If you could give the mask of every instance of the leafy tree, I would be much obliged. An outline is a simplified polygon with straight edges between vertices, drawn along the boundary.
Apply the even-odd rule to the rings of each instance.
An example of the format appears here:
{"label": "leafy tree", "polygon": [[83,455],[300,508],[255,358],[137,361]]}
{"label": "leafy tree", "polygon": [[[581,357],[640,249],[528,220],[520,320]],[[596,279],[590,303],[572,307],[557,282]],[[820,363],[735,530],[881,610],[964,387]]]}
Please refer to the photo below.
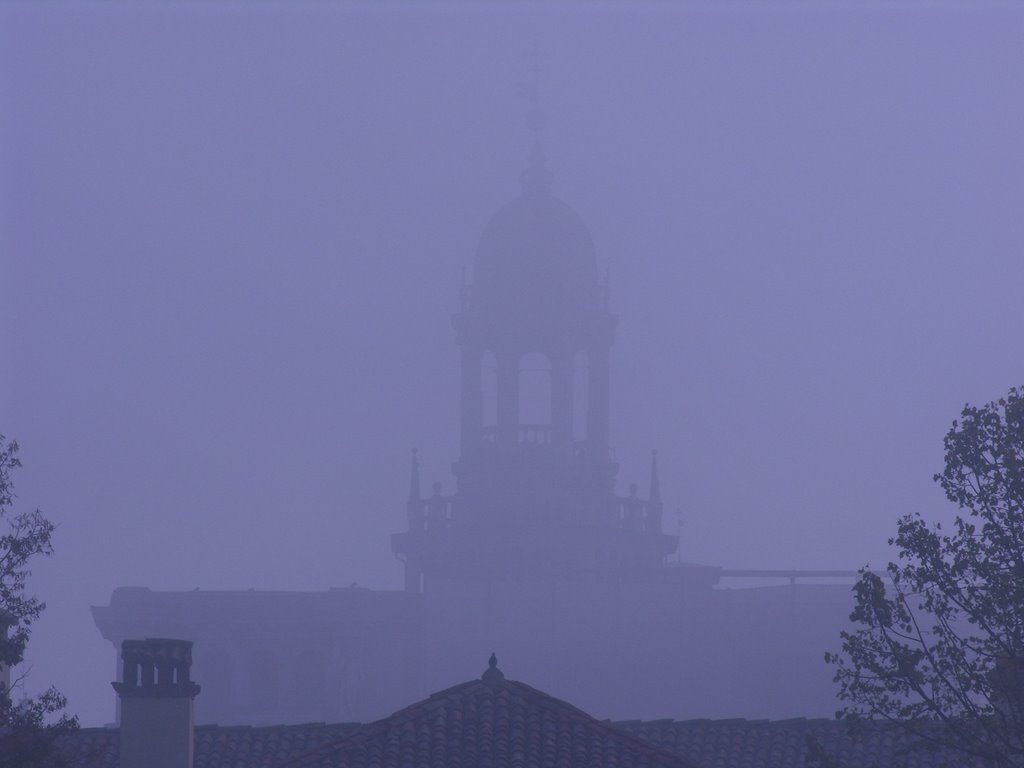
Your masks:
{"label": "leafy tree", "polygon": [[[22,660],[33,622],[42,614],[45,604],[25,591],[31,560],[38,556],[48,556],[53,552],[51,539],[54,527],[39,510],[14,514],[10,510],[14,497],[11,474],[20,464],[17,443],[0,435],[0,668],[9,669]],[[0,677],[0,767],[59,765],[60,761],[56,746],[59,735],[77,727],[77,719],[62,713],[67,702],[53,687],[35,698],[21,697],[15,702],[12,695],[20,680],[7,684]]]}
{"label": "leafy tree", "polygon": [[1013,388],[1006,397],[979,408],[966,406],[945,437],[945,470],[934,478],[960,510],[949,531],[916,515],[902,517],[889,544],[897,546],[898,562],[887,565],[888,585],[879,575],[863,569],[854,589],[855,607],[851,617],[856,629],[842,633],[842,653],[825,655],[833,666],[844,707],[836,715],[852,721],[869,719],[890,721],[918,736],[920,744],[954,752],[964,761],[1004,768],[1024,766],[1024,388]]}

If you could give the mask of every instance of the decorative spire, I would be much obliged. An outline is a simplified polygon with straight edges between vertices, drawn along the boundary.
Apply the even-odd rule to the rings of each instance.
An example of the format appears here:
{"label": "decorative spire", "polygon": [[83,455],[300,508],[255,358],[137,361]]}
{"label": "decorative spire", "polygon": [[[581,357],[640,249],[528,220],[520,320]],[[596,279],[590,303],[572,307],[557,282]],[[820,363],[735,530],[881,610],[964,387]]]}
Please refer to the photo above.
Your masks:
{"label": "decorative spire", "polygon": [[521,175],[522,190],[525,196],[537,196],[545,194],[550,191],[552,176],[545,163],[545,157],[538,140],[534,144],[529,156],[527,168]]}
{"label": "decorative spire", "polygon": [[486,682],[494,684],[502,681],[505,679],[503,674],[498,668],[496,655],[492,652],[488,661],[488,668],[483,674],[481,679]]}
{"label": "decorative spire", "polygon": [[412,449],[411,472],[408,500],[410,504],[418,504],[421,500],[419,468],[417,449]]}
{"label": "decorative spire", "polygon": [[532,150],[529,155],[527,168],[521,175],[523,194],[527,196],[535,196],[547,193],[551,185],[551,174],[545,165],[545,159],[540,142],[540,134],[546,124],[546,115],[540,105],[540,42],[534,41],[532,53],[533,57],[532,78],[528,81],[520,84],[519,93],[529,104],[525,118],[526,127],[532,132],[534,141]]}
{"label": "decorative spire", "polygon": [[540,105],[540,48],[539,41],[535,40],[531,46],[532,59],[531,74],[530,78],[524,82],[519,83],[518,92],[529,104],[526,114],[526,127],[533,132],[535,142],[539,140],[540,131],[546,126],[546,116]]}
{"label": "decorative spire", "polygon": [[652,449],[652,456],[650,474],[649,498],[650,502],[661,503],[661,498],[660,483],[659,479],[657,459],[657,451]]}

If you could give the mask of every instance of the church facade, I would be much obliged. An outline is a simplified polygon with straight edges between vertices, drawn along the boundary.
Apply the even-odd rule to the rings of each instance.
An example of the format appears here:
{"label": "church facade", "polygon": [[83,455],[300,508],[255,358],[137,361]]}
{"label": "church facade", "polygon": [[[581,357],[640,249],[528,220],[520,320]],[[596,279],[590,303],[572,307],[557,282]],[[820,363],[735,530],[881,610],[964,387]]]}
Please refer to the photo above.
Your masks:
{"label": "church facade", "polygon": [[480,237],[473,273],[453,322],[461,356],[461,452],[453,467],[457,486],[452,494],[422,489],[414,453],[409,484],[407,529],[392,535],[392,549],[404,565],[404,590],[331,589],[325,592],[156,592],[141,588],[117,588],[109,605],[92,609],[97,626],[118,651],[123,639],[145,637],[181,637],[193,640],[205,695],[197,702],[199,722],[254,724],[375,719],[466,676],[465,664],[495,650],[528,679],[602,717],[626,718],[826,715],[834,709],[834,691],[821,655],[834,646],[849,609],[849,585],[806,584],[806,573],[789,572],[785,586],[723,590],[723,578],[777,575],[669,562],[679,542],[663,530],[657,459],[653,455],[646,497],[633,485],[623,496],[616,492],[617,467],[609,448],[609,357],[617,319],[610,311],[589,230],[574,210],[551,193],[551,177],[536,146],[521,180],[522,192],[493,216]]}

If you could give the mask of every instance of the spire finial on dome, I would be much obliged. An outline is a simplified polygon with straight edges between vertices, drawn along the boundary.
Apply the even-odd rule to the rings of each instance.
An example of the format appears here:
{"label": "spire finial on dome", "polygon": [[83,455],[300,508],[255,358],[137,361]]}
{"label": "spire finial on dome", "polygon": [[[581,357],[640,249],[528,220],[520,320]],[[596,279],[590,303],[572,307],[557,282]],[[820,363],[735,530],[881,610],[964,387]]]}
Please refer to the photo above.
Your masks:
{"label": "spire finial on dome", "polygon": [[546,168],[544,154],[541,148],[540,135],[546,124],[546,116],[540,105],[539,83],[540,79],[540,43],[535,40],[532,45],[533,65],[532,77],[529,81],[520,84],[519,94],[526,99],[529,105],[526,114],[525,125],[533,134],[533,146],[528,157],[527,169],[520,175],[524,195],[533,195],[546,193],[550,189],[551,181],[551,172]]}
{"label": "spire finial on dome", "polygon": [[498,668],[496,655],[492,652],[488,661],[488,669],[483,673],[482,678],[485,682],[494,683],[500,682],[504,680],[504,675]]}
{"label": "spire finial on dome", "polygon": [[661,503],[661,498],[660,483],[658,470],[657,455],[657,450],[652,450],[652,454],[650,472],[649,498],[650,502]]}
{"label": "spire finial on dome", "polygon": [[550,189],[552,176],[545,163],[545,157],[538,140],[534,145],[529,155],[527,168],[521,175],[523,194],[529,196],[546,194]]}
{"label": "spire finial on dome", "polygon": [[411,469],[409,491],[408,501],[412,504],[420,502],[420,483],[418,454],[417,449],[413,448],[411,452]]}
{"label": "spire finial on dome", "polygon": [[541,48],[539,40],[533,39],[531,46],[532,62],[530,79],[519,84],[519,95],[526,99],[529,105],[526,114],[526,127],[533,132],[535,141],[539,140],[539,135],[546,123],[546,116],[540,106],[540,58]]}

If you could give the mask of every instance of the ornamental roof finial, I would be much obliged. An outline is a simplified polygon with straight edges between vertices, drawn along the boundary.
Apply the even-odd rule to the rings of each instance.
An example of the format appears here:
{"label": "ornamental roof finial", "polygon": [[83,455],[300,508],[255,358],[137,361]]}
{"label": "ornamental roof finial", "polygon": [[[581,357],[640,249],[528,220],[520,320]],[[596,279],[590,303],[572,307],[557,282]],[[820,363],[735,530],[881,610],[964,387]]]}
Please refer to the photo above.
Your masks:
{"label": "ornamental roof finial", "polygon": [[533,135],[533,146],[528,158],[527,168],[521,175],[521,182],[524,195],[536,196],[549,192],[551,184],[551,174],[545,164],[545,158],[540,141],[540,136],[547,122],[545,113],[540,105],[540,48],[539,41],[533,41],[533,72],[530,80],[519,85],[519,93],[529,104],[526,114],[525,124]]}
{"label": "ornamental roof finial", "polygon": [[652,453],[650,473],[649,500],[652,502],[661,503],[661,494],[657,458],[657,451],[653,449]]}
{"label": "ornamental roof finial", "polygon": [[488,661],[488,669],[482,674],[482,680],[489,683],[497,683],[504,680],[504,676],[497,665],[497,659],[495,653],[492,652]]}
{"label": "ornamental roof finial", "polygon": [[410,484],[408,500],[410,504],[418,503],[421,499],[419,469],[419,464],[418,460],[417,449],[413,448],[412,450]]}

